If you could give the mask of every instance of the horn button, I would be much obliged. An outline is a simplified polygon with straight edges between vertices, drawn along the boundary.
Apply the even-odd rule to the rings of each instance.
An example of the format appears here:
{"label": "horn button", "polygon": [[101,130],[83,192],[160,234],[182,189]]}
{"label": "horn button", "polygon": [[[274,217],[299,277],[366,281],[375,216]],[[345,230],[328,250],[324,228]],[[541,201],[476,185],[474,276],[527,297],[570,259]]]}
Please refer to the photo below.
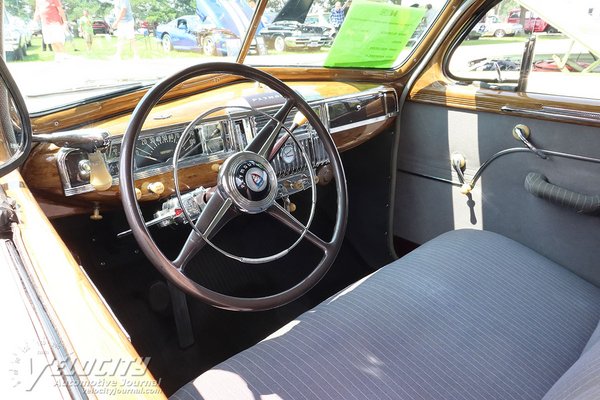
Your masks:
{"label": "horn button", "polygon": [[255,153],[249,152],[240,152],[227,159],[219,171],[219,187],[224,194],[231,199],[234,203],[241,211],[249,213],[258,213],[264,211],[272,205],[277,193],[277,178],[274,169],[267,160]]}
{"label": "horn button", "polygon": [[270,183],[269,183],[267,171],[263,165],[253,160],[248,160],[238,165],[235,171],[235,182],[236,188],[240,194],[250,201],[259,201],[264,199],[268,196]]}

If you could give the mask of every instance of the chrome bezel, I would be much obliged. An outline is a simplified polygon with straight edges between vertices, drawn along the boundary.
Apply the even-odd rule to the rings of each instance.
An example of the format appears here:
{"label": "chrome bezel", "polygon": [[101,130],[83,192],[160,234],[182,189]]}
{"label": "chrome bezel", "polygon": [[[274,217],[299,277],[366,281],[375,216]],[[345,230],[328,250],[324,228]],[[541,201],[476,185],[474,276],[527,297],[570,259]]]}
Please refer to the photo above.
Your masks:
{"label": "chrome bezel", "polygon": [[[234,155],[225,161],[219,171],[218,187],[225,196],[231,199],[236,207],[243,212],[251,214],[256,214],[266,210],[274,203],[278,190],[278,184],[277,177],[273,168],[269,162],[264,157],[252,152],[243,151]],[[269,185],[269,192],[265,198],[259,201],[253,201],[248,199],[239,192],[236,185],[236,171],[238,167],[248,161],[253,161],[262,166],[267,173]]]}

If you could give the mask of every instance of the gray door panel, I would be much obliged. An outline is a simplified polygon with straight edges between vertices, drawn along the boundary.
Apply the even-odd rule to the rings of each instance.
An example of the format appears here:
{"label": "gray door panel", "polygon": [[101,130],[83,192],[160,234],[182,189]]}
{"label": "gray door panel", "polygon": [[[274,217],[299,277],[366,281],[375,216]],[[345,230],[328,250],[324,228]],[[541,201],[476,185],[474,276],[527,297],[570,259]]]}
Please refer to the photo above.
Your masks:
{"label": "gray door panel", "polygon": [[534,196],[524,189],[525,176],[531,172],[542,173],[552,183],[570,190],[590,195],[600,194],[600,164],[550,156],[545,161],[531,152],[512,153],[495,159],[485,170],[470,196],[461,195],[457,177],[450,165],[450,154],[462,153],[467,161],[465,175],[469,180],[481,165],[496,153],[509,148],[524,148],[523,144],[512,137],[512,129],[518,123],[531,127],[531,140],[538,148],[591,157],[600,157],[600,129],[591,127],[488,113],[459,110],[438,106],[407,102],[403,111],[398,160],[398,169],[394,215],[394,234],[417,243],[422,243],[448,230],[463,228],[485,229],[503,234],[528,246],[596,284],[600,284],[600,216],[583,215]]}

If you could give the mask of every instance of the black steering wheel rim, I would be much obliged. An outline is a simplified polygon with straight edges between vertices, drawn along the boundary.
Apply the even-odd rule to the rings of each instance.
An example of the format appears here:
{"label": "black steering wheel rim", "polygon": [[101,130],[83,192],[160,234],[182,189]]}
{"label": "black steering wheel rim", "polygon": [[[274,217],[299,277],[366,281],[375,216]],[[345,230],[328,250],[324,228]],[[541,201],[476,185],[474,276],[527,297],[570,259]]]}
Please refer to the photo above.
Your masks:
{"label": "black steering wheel rim", "polygon": [[[280,80],[263,71],[241,64],[215,62],[195,65],[182,70],[162,80],[149,90],[134,109],[131,120],[121,143],[120,177],[120,190],[125,214],[133,233],[142,251],[163,276],[184,292],[215,307],[239,311],[256,311],[274,308],[291,302],[310,290],[327,272],[335,259],[341,246],[345,231],[347,216],[347,191],[345,175],[337,148],[327,130],[317,115],[301,96]],[[151,110],[169,90],[191,78],[209,74],[225,74],[234,75],[261,83],[280,93],[284,98],[293,100],[297,109],[302,112],[318,135],[329,157],[337,193],[337,209],[332,239],[328,242],[324,242],[323,258],[311,273],[293,287],[272,295],[253,298],[245,298],[227,295],[208,289],[189,278],[164,255],[152,238],[145,224],[136,197],[133,164],[135,146],[142,127]]]}

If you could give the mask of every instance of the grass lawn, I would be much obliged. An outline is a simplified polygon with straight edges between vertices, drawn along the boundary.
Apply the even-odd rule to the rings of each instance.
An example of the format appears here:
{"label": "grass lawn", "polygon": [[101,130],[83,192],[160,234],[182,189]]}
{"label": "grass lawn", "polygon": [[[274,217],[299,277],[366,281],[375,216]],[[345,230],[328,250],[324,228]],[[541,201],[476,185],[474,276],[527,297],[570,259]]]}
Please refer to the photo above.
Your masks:
{"label": "grass lawn", "polygon": [[[95,35],[93,39],[91,50],[87,50],[86,44],[82,38],[76,38],[65,44],[66,49],[68,54],[74,57],[92,60],[111,60],[116,54],[117,38],[109,35]],[[182,51],[174,50],[168,53],[163,51],[160,41],[153,37],[144,37],[138,34],[136,41],[138,52],[141,59],[168,59],[177,58],[214,59],[214,56],[208,56],[196,51]],[[54,60],[54,53],[50,51],[43,51],[42,47],[41,36],[32,37],[32,44],[27,50],[27,55],[22,62],[35,61],[50,61]],[[277,53],[271,49],[268,54],[272,56],[279,55],[299,55],[306,54],[308,51],[288,51]],[[126,45],[123,51],[123,59],[129,59],[133,58],[133,52],[130,47]],[[328,48],[324,49],[317,52],[320,53]]]}
{"label": "grass lawn", "polygon": [[[87,50],[86,44],[82,38],[76,38],[65,44],[67,53],[75,57],[79,57],[92,60],[108,60],[115,56],[116,52],[117,38],[113,36],[105,35],[95,35],[93,39],[91,50]],[[205,56],[198,52],[188,51],[172,51],[166,54],[162,48],[159,41],[152,37],[146,37],[138,36],[136,40],[137,47],[140,58],[145,59],[176,58],[201,58]],[[49,61],[54,59],[54,53],[50,51],[43,51],[41,37],[37,36],[32,39],[32,44],[27,50],[27,55],[23,62],[32,61]],[[133,53],[130,47],[126,45],[123,51],[122,59],[129,59],[133,57]]]}

